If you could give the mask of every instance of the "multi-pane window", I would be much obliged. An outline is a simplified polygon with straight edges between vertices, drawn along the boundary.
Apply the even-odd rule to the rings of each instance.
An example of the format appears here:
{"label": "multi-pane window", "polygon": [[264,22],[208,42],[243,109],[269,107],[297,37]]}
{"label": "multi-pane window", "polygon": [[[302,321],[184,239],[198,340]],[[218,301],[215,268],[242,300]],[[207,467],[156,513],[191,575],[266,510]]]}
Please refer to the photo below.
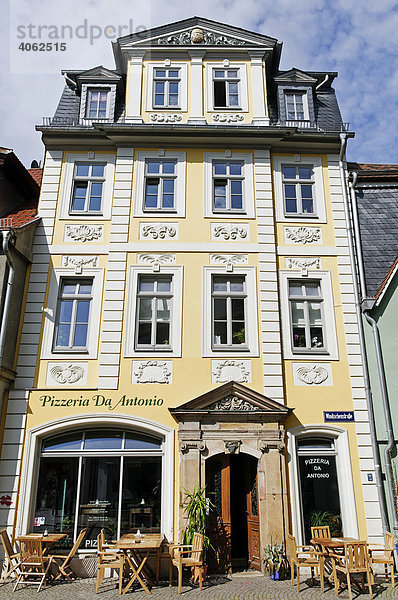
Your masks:
{"label": "multi-pane window", "polygon": [[172,342],[171,337],[171,325],[173,290],[173,283],[172,276],[153,276],[141,275],[138,279],[137,310],[137,319],[135,345],[136,349],[143,349],[170,350]]}
{"label": "multi-pane window", "polygon": [[284,202],[284,207],[285,215],[314,215],[314,183],[315,185],[313,165],[282,165],[282,178]]}
{"label": "multi-pane window", "polygon": [[213,349],[222,348],[234,348],[247,345],[246,324],[246,280],[245,276],[235,276],[213,275],[212,280],[212,333]]}
{"label": "multi-pane window", "polygon": [[93,119],[99,119],[107,117],[108,103],[108,98],[109,90],[97,89],[89,89],[88,94],[86,107],[86,118]]}
{"label": "multi-pane window", "polygon": [[293,350],[308,351],[314,351],[325,350],[325,329],[322,292],[319,280],[311,280],[307,281],[299,280],[295,281],[289,280],[289,297],[291,326],[292,344]]}
{"label": "multi-pane window", "polygon": [[169,160],[147,159],[145,162],[145,187],[144,210],[164,210],[166,211],[175,209],[176,173],[177,160]]}
{"label": "multi-pane window", "polygon": [[241,211],[244,209],[243,200],[243,161],[213,161],[213,211]]}
{"label": "multi-pane window", "polygon": [[92,300],[92,295],[93,279],[71,279],[62,279],[58,298],[54,340],[54,350],[81,350],[87,348],[88,334],[90,311]]}
{"label": "multi-pane window", "polygon": [[307,118],[305,114],[305,101],[304,97],[306,92],[300,92],[294,91],[290,92],[286,91],[285,94],[287,120],[303,120]]}
{"label": "multi-pane window", "polygon": [[231,108],[240,106],[239,90],[240,78],[239,69],[219,69],[217,68],[213,70],[214,108]]}
{"label": "multi-pane window", "polygon": [[180,82],[181,80],[179,68],[154,68],[154,75],[153,98],[153,106],[157,108],[167,107],[174,108],[179,107],[180,101]]}
{"label": "multi-pane window", "polygon": [[70,209],[70,213],[101,213],[102,207],[102,202],[103,190],[105,179],[105,163],[76,162],[74,168],[72,197]]}

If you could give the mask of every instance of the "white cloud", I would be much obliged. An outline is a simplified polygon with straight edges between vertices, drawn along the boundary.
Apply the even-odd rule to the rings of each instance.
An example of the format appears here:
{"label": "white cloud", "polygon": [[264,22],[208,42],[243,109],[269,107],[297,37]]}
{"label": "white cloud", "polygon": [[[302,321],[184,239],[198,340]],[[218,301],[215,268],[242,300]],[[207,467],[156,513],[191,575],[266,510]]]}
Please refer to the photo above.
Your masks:
{"label": "white cloud", "polygon": [[0,26],[4,50],[0,58],[3,90],[2,99],[2,137],[0,144],[12,147],[27,166],[33,158],[40,158],[43,152],[39,134],[34,131],[34,125],[41,122],[41,117],[53,114],[63,86],[63,81],[59,72],[61,68],[87,68],[100,64],[113,68],[113,58],[110,40],[103,37],[91,44],[86,40],[67,40],[67,52],[23,52],[18,50],[17,25],[70,25],[73,31],[86,20],[88,25],[97,27],[130,25],[132,19],[134,31],[138,26],[151,27],[186,18],[195,14],[269,35],[283,42],[281,67],[286,69],[295,66],[303,69],[340,71],[335,85],[344,120],[349,121],[357,133],[356,140],[348,142],[349,159],[365,162],[397,162],[397,138],[398,54],[397,50],[398,8],[396,0],[370,0],[364,3],[353,0],[248,0],[193,0],[189,4],[180,0],[175,0],[172,4],[157,0],[142,2],[131,0],[120,0],[116,3],[108,0],[91,0],[82,4],[80,0],[66,0],[63,4],[45,0],[11,0],[11,14],[5,11]]}

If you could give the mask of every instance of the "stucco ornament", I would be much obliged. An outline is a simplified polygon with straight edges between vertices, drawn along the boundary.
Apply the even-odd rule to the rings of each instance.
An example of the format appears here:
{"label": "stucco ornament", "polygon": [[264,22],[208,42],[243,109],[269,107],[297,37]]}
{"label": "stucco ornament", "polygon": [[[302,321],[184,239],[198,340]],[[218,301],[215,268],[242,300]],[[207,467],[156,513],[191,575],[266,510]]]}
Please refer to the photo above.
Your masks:
{"label": "stucco ornament", "polygon": [[179,122],[182,120],[182,116],[178,114],[164,113],[153,113],[150,117],[151,121],[155,122],[164,123],[168,123]]}
{"label": "stucco ornament", "polygon": [[76,241],[84,242],[96,240],[102,238],[103,228],[101,225],[66,225],[66,236]]}
{"label": "stucco ornament", "polygon": [[138,263],[151,264],[154,271],[159,271],[161,265],[172,264],[176,263],[176,258],[174,254],[140,254],[137,261]]}
{"label": "stucco ornament", "polygon": [[52,377],[56,381],[60,384],[72,384],[76,382],[82,378],[84,374],[84,370],[80,366],[76,365],[68,364],[70,365],[57,365],[52,368],[50,372]]}
{"label": "stucco ornament", "polygon": [[231,395],[221,400],[215,402],[206,408],[209,410],[222,411],[243,411],[248,412],[261,410],[258,407],[239,397]]}
{"label": "stucco ornament", "polygon": [[233,266],[236,264],[248,264],[248,255],[240,254],[214,254],[210,256],[210,264],[224,264],[227,271],[233,271]]}
{"label": "stucco ornament", "polygon": [[238,454],[240,449],[241,441],[235,440],[233,441],[226,441],[224,442],[225,448],[225,453],[228,454]]}
{"label": "stucco ornament", "polygon": [[81,273],[84,266],[85,267],[96,267],[98,263],[98,256],[86,256],[82,257],[74,256],[62,256],[62,265],[65,267],[73,267],[76,273]]}
{"label": "stucco ornament", "polygon": [[320,366],[314,366],[312,367],[300,367],[297,371],[297,376],[299,380],[309,385],[313,384],[318,385],[324,382],[328,377],[328,373],[326,369]]}
{"label": "stucco ornament", "polygon": [[143,238],[147,237],[151,237],[153,239],[163,239],[172,238],[176,236],[176,228],[172,226],[163,225],[159,224],[155,224],[151,225],[147,225],[143,226],[142,231]]}
{"label": "stucco ornament", "polygon": [[213,378],[214,382],[219,383],[234,381],[244,383],[248,383],[250,379],[250,371],[246,367],[247,361],[227,360],[226,360],[215,363],[213,370]]}
{"label": "stucco ornament", "polygon": [[247,227],[228,225],[220,225],[214,227],[213,233],[215,238],[222,238],[227,241],[230,240],[237,240],[238,238],[243,239],[247,237]]}
{"label": "stucco ornament", "polygon": [[170,363],[169,361],[161,361],[153,360],[149,361],[141,362],[134,371],[137,383],[161,383],[166,384],[170,383],[171,374]]}
{"label": "stucco ornament", "polygon": [[195,44],[203,42],[204,38],[204,33],[202,29],[200,28],[194,28],[191,32],[191,42]]}
{"label": "stucco ornament", "polygon": [[287,268],[292,269],[307,269],[311,268],[318,269],[320,268],[320,258],[286,258],[286,264]]}
{"label": "stucco ornament", "polygon": [[238,114],[222,113],[221,114],[217,113],[218,114],[213,114],[212,118],[213,122],[228,123],[240,122],[244,120],[244,116],[242,114]]}
{"label": "stucco ornament", "polygon": [[320,228],[298,227],[286,227],[285,232],[286,238],[290,240],[295,243],[309,244],[320,241],[321,235]]}

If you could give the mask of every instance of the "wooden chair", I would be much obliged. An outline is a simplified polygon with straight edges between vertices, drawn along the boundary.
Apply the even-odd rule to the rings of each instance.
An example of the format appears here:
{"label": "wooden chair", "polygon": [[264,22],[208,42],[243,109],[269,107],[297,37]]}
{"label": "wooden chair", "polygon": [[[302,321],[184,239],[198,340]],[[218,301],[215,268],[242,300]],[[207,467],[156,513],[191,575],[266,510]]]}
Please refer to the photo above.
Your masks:
{"label": "wooden chair", "polygon": [[311,538],[320,538],[324,539],[325,538],[331,538],[330,530],[330,526],[319,526],[317,527],[311,527]]}
{"label": "wooden chair", "polygon": [[364,575],[367,574],[367,580],[370,598],[373,599],[372,586],[372,574],[367,542],[360,541],[356,542],[344,542],[344,555],[330,554],[333,561],[333,575],[335,586],[335,593],[338,594],[340,583],[338,576],[339,572],[346,576],[347,581],[349,597],[352,600],[351,579],[351,575],[357,574],[361,574],[362,584],[364,583]]}
{"label": "wooden chair", "polygon": [[20,536],[18,539],[20,550],[20,573],[13,589],[14,592],[20,583],[38,586],[38,593],[41,589],[46,583],[46,577],[53,559],[52,557],[43,555],[43,549],[42,545],[43,535],[31,536]]}
{"label": "wooden chair", "polygon": [[171,562],[169,572],[169,585],[172,586],[172,570],[174,565],[177,569],[178,573],[178,594],[181,594],[183,568],[186,567],[194,569],[198,567],[199,577],[199,589],[202,590],[203,545],[203,535],[198,533],[194,533],[192,545],[187,545],[179,544],[170,546]]}
{"label": "wooden chair", "polygon": [[[392,587],[396,586],[395,585],[394,578],[394,537],[392,533],[386,531],[385,538],[385,544],[384,548],[379,548],[369,547],[369,551],[371,560],[371,564],[384,564],[385,576],[387,582],[388,576],[387,565],[390,565],[391,573],[391,579]],[[382,552],[384,554],[375,556],[374,553],[378,553]]]}
{"label": "wooden chair", "polygon": [[19,565],[20,567],[19,553],[15,551],[12,545],[10,540],[6,528],[0,530],[0,536],[1,540],[8,562],[8,572],[4,575],[3,580],[7,579],[7,577],[13,573],[15,577],[18,576],[20,572]]}
{"label": "wooden chair", "polygon": [[306,567],[311,569],[311,576],[314,580],[314,570],[319,569],[321,585],[321,592],[324,593],[324,557],[313,548],[306,546],[297,546],[296,540],[294,536],[288,534],[287,547],[287,554],[291,569],[291,582],[294,587],[294,573],[295,567],[297,572],[297,591],[300,592],[300,568]]}
{"label": "wooden chair", "polygon": [[[81,530],[75,543],[67,556],[63,555],[51,555],[59,571],[55,578],[55,581],[63,577],[71,582],[72,580],[71,576],[78,576],[70,565],[71,562],[79,548],[88,528],[85,528]],[[62,564],[57,564],[57,559],[63,560]]]}
{"label": "wooden chair", "polygon": [[98,590],[104,579],[105,571],[106,568],[119,571],[119,595],[122,591],[123,573],[125,560],[124,559],[124,554],[118,554],[115,552],[111,552],[102,546],[103,529],[97,537],[97,564],[96,587],[95,593],[98,593]]}

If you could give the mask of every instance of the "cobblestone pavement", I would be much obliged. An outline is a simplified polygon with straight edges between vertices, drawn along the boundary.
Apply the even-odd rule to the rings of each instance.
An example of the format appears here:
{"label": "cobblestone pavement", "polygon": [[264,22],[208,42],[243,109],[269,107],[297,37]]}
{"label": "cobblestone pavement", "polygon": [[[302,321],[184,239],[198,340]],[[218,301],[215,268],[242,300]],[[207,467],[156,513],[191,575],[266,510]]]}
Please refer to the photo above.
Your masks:
{"label": "cobblestone pavement", "polygon": [[[268,576],[245,574],[237,574],[230,577],[224,577],[212,578],[206,583],[202,592],[197,588],[191,588],[186,580],[182,592],[182,596],[178,596],[176,587],[169,588],[165,583],[153,588],[151,599],[156,600],[169,600],[179,598],[189,600],[316,600],[331,600],[336,598],[333,587],[327,586],[326,591],[322,596],[318,585],[311,586],[311,580],[303,577],[300,594],[297,593],[297,587],[292,588],[290,581],[273,582]],[[37,597],[43,600],[116,600],[120,597],[117,592],[117,585],[116,580],[106,579],[96,596],[95,591],[95,579],[83,579],[70,583],[62,583],[55,585],[49,585],[37,595],[36,588],[20,586],[14,594],[12,593],[13,583],[0,584],[0,600],[31,600]],[[377,579],[374,589],[374,598],[381,600],[393,598],[398,598],[398,586],[394,590]],[[147,594],[138,588],[133,586],[124,597],[134,600],[148,600]],[[354,588],[353,599],[366,600],[370,598],[369,594],[361,593]],[[340,600],[348,600],[348,593],[345,588],[339,595]]]}

